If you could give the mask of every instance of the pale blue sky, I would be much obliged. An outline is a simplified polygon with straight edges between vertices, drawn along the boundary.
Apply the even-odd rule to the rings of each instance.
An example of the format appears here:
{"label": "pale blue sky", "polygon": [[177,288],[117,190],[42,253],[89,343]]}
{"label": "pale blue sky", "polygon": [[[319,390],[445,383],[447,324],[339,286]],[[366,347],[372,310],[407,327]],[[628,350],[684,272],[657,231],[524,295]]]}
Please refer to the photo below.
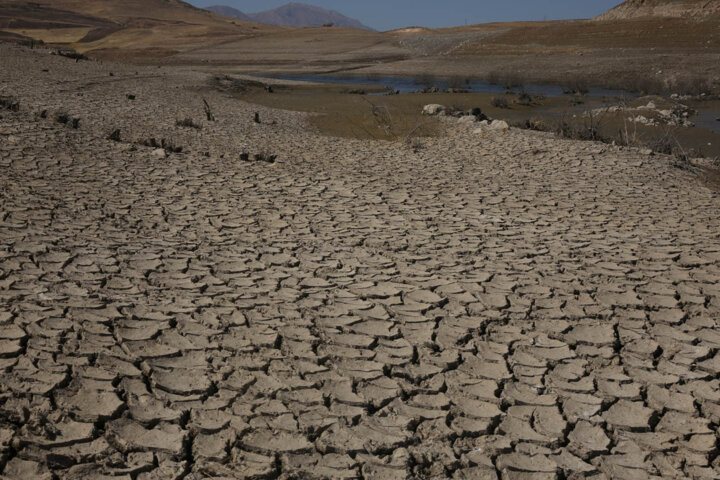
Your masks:
{"label": "pale blue sky", "polygon": [[[345,15],[359,20],[370,27],[380,30],[386,30],[416,25],[432,27],[445,27],[498,21],[589,18],[597,15],[620,3],[620,0],[433,0],[307,0],[303,2],[338,11]],[[189,0],[192,4],[202,7],[213,5],[229,5],[242,11],[252,13],[277,7],[289,2],[286,0]]]}

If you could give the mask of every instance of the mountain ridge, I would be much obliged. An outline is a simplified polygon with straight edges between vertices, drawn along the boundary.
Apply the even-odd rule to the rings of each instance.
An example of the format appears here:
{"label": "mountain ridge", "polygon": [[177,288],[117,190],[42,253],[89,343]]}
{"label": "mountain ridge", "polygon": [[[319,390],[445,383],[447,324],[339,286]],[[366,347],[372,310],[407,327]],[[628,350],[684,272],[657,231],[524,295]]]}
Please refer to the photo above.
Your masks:
{"label": "mountain ridge", "polygon": [[218,14],[242,20],[249,21],[253,21],[250,16],[239,10],[235,8],[225,5],[212,5],[214,6],[205,7],[205,10]]}
{"label": "mountain ridge", "polygon": [[327,9],[304,3],[292,2],[276,8],[254,13],[246,13],[226,5],[215,5],[204,8],[211,12],[236,18],[269,25],[296,27],[311,27],[329,25],[375,31],[370,27],[366,26],[360,21],[346,16],[336,11]]}

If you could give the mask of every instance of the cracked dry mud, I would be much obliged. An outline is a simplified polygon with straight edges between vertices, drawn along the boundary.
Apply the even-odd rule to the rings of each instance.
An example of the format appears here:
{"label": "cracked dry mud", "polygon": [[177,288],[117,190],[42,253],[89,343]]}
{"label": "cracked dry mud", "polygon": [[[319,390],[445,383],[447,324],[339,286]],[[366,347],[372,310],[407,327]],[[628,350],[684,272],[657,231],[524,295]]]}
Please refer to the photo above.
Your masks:
{"label": "cracked dry mud", "polygon": [[[718,427],[720,420],[720,199],[688,172],[674,168],[669,158],[520,131],[477,133],[470,127],[448,123],[448,134],[415,153],[400,144],[329,138],[313,133],[302,114],[251,106],[209,89],[207,74],[73,61],[15,47],[0,46],[0,94],[15,96],[21,110],[0,112],[0,473],[6,479],[194,479],[215,478],[404,479],[719,478]],[[126,140],[165,138],[184,150],[166,156]],[[198,130],[175,126],[178,119],[204,120],[202,97],[207,99],[217,119]],[[239,161],[239,151],[278,153],[276,164]],[[78,130],[51,120],[60,111],[80,119]],[[119,128],[123,142],[106,139]],[[253,111],[260,111],[264,124],[253,123]]]}

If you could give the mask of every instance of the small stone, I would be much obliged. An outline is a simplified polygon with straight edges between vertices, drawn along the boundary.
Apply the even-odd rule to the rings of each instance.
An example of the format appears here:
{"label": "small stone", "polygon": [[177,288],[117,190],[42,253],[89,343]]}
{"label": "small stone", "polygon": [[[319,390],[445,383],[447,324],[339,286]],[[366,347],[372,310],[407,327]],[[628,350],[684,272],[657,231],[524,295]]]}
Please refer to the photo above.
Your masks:
{"label": "small stone", "polygon": [[442,105],[436,104],[430,104],[424,106],[422,112],[423,115],[433,116],[438,115],[444,114],[446,111],[446,107]]}

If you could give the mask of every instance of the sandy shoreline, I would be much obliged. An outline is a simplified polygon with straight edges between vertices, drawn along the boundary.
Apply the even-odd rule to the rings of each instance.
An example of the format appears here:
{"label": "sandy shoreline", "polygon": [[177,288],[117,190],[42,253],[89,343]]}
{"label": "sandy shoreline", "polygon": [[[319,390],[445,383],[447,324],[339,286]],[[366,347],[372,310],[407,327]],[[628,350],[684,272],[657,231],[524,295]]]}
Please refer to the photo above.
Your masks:
{"label": "sandy shoreline", "polygon": [[[247,104],[211,87],[211,75],[187,70],[75,61],[0,43],[0,96],[14,96],[20,111],[0,111],[0,474],[7,478],[113,478],[141,480],[175,478],[553,479],[558,478],[711,478],[719,474],[720,372],[720,196],[669,157],[520,130],[476,133],[477,126],[456,123],[415,152],[402,143],[323,137],[310,128],[306,114]],[[240,161],[240,153],[278,155],[275,163]],[[179,127],[176,121],[191,117],[201,128]],[[205,118],[203,99],[216,120]]]}

